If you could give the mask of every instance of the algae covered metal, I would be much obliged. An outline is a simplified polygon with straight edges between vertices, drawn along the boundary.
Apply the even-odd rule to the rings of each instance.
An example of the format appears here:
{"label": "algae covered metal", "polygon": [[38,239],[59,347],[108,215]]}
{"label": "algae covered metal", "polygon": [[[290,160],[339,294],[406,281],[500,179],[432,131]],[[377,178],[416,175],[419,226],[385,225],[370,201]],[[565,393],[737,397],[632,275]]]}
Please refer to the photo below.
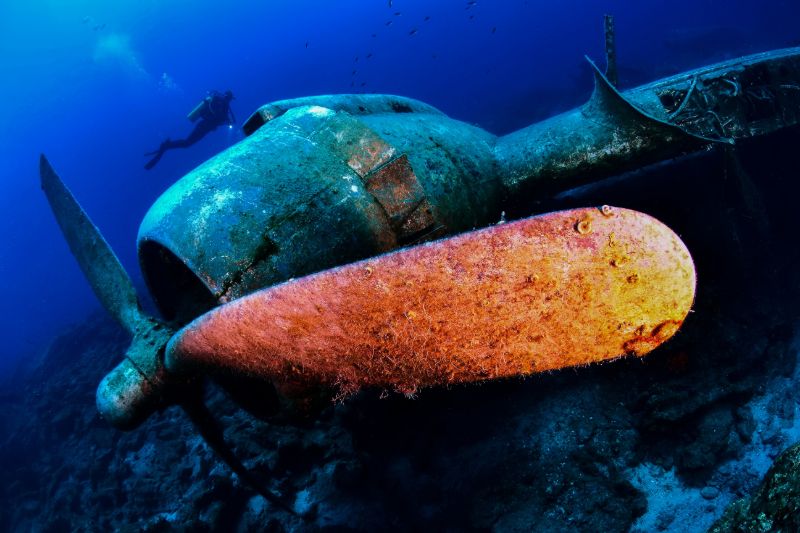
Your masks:
{"label": "algae covered metal", "polygon": [[737,140],[763,135],[797,124],[800,119],[800,48],[791,48],[739,58],[664,79],[622,92],[618,91],[590,61],[595,74],[595,90],[589,102],[582,107],[551,118],[501,138],[497,142],[496,155],[503,168],[504,184],[509,192],[533,194],[560,190],[694,151],[702,150],[716,143],[732,144]]}
{"label": "algae covered metal", "polygon": [[[188,174],[159,199],[144,219],[139,234],[139,252],[144,273],[165,316],[178,317],[187,297],[184,286],[196,287],[194,301],[226,302],[267,285],[407,245],[488,223],[500,204],[501,186],[492,158],[493,135],[452,119],[421,103],[398,97],[358,97],[361,115],[352,115],[335,104],[349,100],[345,96],[320,98],[317,106],[300,101],[241,141]],[[386,106],[388,113],[370,113]],[[173,261],[165,269],[164,257]]]}
{"label": "algae covered metal", "polygon": [[503,211],[518,203],[718,144],[763,134],[796,124],[800,114],[800,50],[789,49],[732,60],[620,93],[594,65],[596,89],[588,104],[500,138],[456,120],[417,100],[387,95],[331,95],[280,101],[262,107],[245,122],[246,139],[192,171],[158,200],[143,222],[139,236],[140,260],[145,277],[163,314],[187,320],[208,309],[274,283],[405,246],[496,222]]}
{"label": "algae covered metal", "polygon": [[[165,368],[165,346],[174,333],[199,316],[221,305],[217,313],[232,316],[240,298],[282,282],[492,224],[511,206],[683,154],[796,125],[800,111],[800,49],[789,49],[735,59],[620,93],[595,66],[595,92],[586,105],[502,137],[451,118],[417,100],[388,95],[332,95],[280,101],[262,107],[243,125],[247,137],[180,179],[154,204],[141,225],[138,242],[139,258],[147,285],[169,326],[161,325],[156,341],[150,335],[116,370],[98,391],[98,405],[106,417],[127,428],[141,421],[154,409],[176,399],[167,392],[190,378]],[[74,218],[59,199],[69,192],[42,179],[62,228],[71,226]],[[99,299],[131,331],[151,331],[143,323],[153,320],[139,313],[118,313],[110,295]],[[104,245],[86,228],[66,233],[73,251]],[[405,255],[420,275],[440,267],[423,252],[413,248]],[[361,327],[378,335],[387,317],[365,313]],[[487,344],[503,345],[513,330],[491,327]],[[658,329],[651,323],[640,332],[663,342],[676,328]],[[600,318],[574,333],[590,344],[591,333],[606,327]],[[472,324],[492,324],[492,309],[475,307]],[[88,275],[98,295],[115,291],[99,276]],[[335,285],[348,279],[343,270],[319,274]],[[560,263],[548,263],[546,270],[566,269],[571,257],[562,253]],[[375,385],[407,382],[401,366],[393,378]],[[427,331],[437,343],[457,332],[437,333],[432,326]],[[655,284],[652,290],[670,293],[675,288],[667,282]],[[575,364],[564,353],[550,368]],[[94,261],[92,254],[75,253],[81,264]],[[237,335],[235,320],[226,319],[228,335]],[[514,291],[515,276],[506,276],[505,291]],[[623,355],[626,336],[619,334],[617,355]],[[694,285],[692,276],[677,283],[682,290]],[[180,351],[188,359],[205,357],[200,352]],[[446,276],[427,288],[447,286]],[[55,173],[43,162],[42,177]],[[555,291],[551,298],[566,298],[564,291]],[[514,261],[499,261],[496,272]],[[466,237],[478,243],[488,235]],[[235,351],[219,356],[234,361]],[[335,353],[318,353],[322,362]],[[227,367],[246,371],[245,364]],[[424,386],[441,382],[423,379]],[[203,367],[213,375],[214,365]],[[380,298],[371,292],[363,298]],[[320,326],[328,319],[317,316]]]}

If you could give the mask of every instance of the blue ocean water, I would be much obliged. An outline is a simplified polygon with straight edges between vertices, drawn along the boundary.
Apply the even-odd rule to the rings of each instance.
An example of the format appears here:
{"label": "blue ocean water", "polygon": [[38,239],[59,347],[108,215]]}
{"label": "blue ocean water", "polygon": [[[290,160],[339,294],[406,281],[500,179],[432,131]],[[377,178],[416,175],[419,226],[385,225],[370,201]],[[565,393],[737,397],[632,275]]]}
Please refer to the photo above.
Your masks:
{"label": "blue ocean water", "polygon": [[210,89],[235,91],[233,108],[240,122],[259,106],[273,100],[305,95],[352,92],[394,93],[424,100],[452,116],[501,134],[581,103],[591,91],[591,77],[582,55],[603,61],[602,14],[611,13],[616,19],[621,85],[631,86],[657,77],[737,55],[796,44],[800,38],[795,23],[800,7],[793,1],[572,1],[498,0],[469,3],[462,0],[286,1],[244,1],[227,4],[206,1],[72,2],[10,0],[0,6],[0,70],[3,74],[0,146],[4,192],[0,212],[2,242],[0,324],[0,375],[5,375],[20,359],[31,358],[63,325],[81,320],[98,306],[61,237],[37,183],[37,155],[45,152],[113,247],[138,285],[142,286],[135,255],[135,233],[146,209],[171,183],[210,156],[243,138],[238,129],[214,132],[189,150],[170,152],[153,172],[143,170],[144,152],[155,149],[163,138],[186,136],[191,126],[184,116]]}

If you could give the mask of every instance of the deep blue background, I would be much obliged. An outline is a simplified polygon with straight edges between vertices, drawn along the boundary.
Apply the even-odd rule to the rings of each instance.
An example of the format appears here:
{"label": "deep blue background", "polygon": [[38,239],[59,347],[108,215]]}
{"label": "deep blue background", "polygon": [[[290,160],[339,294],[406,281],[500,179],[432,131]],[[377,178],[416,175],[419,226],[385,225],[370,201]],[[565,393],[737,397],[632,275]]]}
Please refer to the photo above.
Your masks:
{"label": "deep blue background", "polygon": [[143,171],[143,152],[156,148],[163,137],[184,137],[192,127],[184,116],[209,89],[232,89],[238,98],[232,104],[240,123],[260,105],[276,99],[337,92],[387,92],[419,98],[461,119],[501,134],[582,102],[591,90],[591,78],[582,57],[585,53],[603,63],[602,15],[609,12],[616,17],[621,84],[627,86],[736,55],[800,44],[800,3],[793,1],[674,0],[670,1],[482,0],[470,8],[465,0],[394,0],[390,8],[388,0],[258,0],[225,4],[206,0],[126,1],[7,0],[0,3],[0,146],[2,190],[0,197],[0,378],[21,359],[35,357],[64,325],[83,319],[99,306],[63,241],[38,184],[38,154],[44,151],[106,237],[140,287],[141,281],[135,254],[135,239],[139,222],[152,201],[174,181],[213,154],[242,138],[238,130],[217,131],[189,150],[169,152],[153,172]]}

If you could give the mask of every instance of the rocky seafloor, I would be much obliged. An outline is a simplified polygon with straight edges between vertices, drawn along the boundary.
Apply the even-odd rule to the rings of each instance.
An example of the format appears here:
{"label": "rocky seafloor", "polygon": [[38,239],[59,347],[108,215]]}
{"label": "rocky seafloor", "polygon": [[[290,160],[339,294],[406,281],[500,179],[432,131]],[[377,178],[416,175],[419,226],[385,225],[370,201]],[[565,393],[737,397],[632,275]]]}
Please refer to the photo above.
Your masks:
{"label": "rocky seafloor", "polygon": [[294,514],[268,502],[232,474],[196,433],[183,411],[173,407],[151,418],[139,429],[125,433],[112,428],[95,412],[94,391],[101,377],[116,364],[129,343],[123,331],[103,315],[93,316],[59,335],[4,388],[0,403],[0,466],[5,475],[0,490],[0,525],[10,531],[386,531],[706,531],[796,531],[800,520],[797,471],[800,429],[797,355],[800,350],[800,322],[796,303],[800,292],[800,242],[792,202],[795,191],[792,154],[798,135],[792,132],[741,147],[734,161],[720,151],[651,168],[625,180],[536,207],[550,209],[577,203],[607,203],[640,209],[661,218],[684,238],[698,265],[698,290],[694,309],[676,337],[650,355],[508,381],[421,391],[414,399],[370,390],[324,408],[315,417],[293,422],[258,419],[239,408],[211,383],[205,398],[235,452],[257,479],[283,498]]}

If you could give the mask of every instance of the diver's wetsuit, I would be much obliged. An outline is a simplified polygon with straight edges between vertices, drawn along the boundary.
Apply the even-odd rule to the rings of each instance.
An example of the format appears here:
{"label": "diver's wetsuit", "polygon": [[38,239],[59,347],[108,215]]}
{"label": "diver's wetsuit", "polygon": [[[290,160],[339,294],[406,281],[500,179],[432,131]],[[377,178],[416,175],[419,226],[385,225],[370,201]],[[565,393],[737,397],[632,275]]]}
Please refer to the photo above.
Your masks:
{"label": "diver's wetsuit", "polygon": [[168,139],[162,142],[158,150],[144,154],[153,156],[151,160],[146,163],[145,169],[152,169],[159,161],[166,151],[171,149],[189,147],[201,139],[207,134],[222,125],[235,123],[235,118],[230,107],[230,102],[233,98],[233,94],[229,91],[224,94],[214,92],[206,101],[200,113],[200,120],[188,137],[175,141]]}

